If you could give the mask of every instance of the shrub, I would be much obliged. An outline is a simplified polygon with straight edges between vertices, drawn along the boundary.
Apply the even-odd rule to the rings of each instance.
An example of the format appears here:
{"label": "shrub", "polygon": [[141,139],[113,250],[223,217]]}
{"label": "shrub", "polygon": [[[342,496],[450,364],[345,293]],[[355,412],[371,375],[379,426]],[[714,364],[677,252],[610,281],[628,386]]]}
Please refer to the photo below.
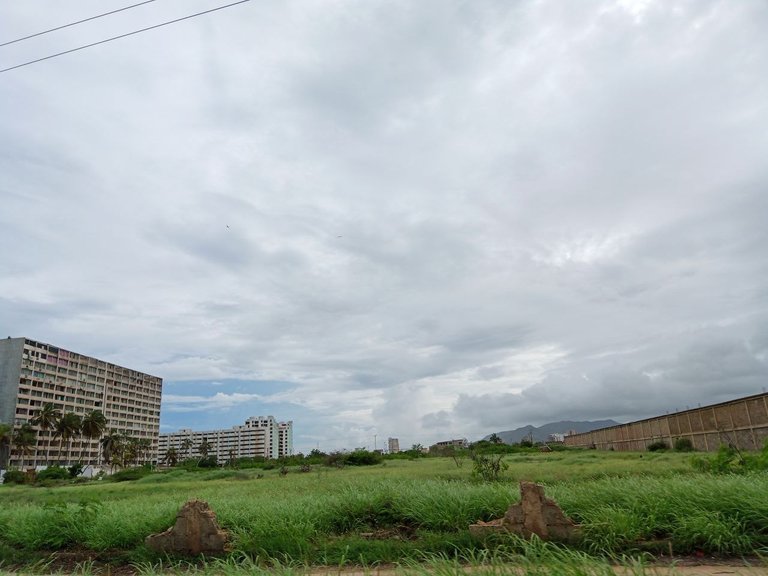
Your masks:
{"label": "shrub", "polygon": [[37,481],[40,482],[51,480],[66,480],[71,478],[70,471],[66,468],[56,465],[52,465],[41,471],[37,474]]}
{"label": "shrub", "polygon": [[690,452],[694,451],[694,447],[692,441],[688,438],[677,438],[674,443],[674,450],[677,452]]}
{"label": "shrub", "polygon": [[498,481],[502,472],[508,468],[508,464],[502,460],[503,454],[493,455],[472,454],[473,466],[472,475],[480,478],[485,481]]}
{"label": "shrub", "polygon": [[75,478],[77,477],[82,473],[83,469],[83,463],[79,462],[68,467],[68,471],[71,478]]}
{"label": "shrub", "polygon": [[214,468],[218,467],[218,464],[216,456],[209,456],[204,458],[203,458],[198,462],[197,466],[200,468]]}
{"label": "shrub", "polygon": [[663,440],[659,440],[653,442],[647,446],[647,450],[651,452],[664,451],[669,449],[669,445]]}
{"label": "shrub", "polygon": [[20,470],[7,470],[3,478],[3,484],[23,484],[27,481],[27,477],[25,472]]}
{"label": "shrub", "polygon": [[373,465],[381,463],[383,459],[382,455],[380,453],[363,450],[356,450],[348,454],[344,455],[344,463],[351,466],[358,466]]}
{"label": "shrub", "polygon": [[345,460],[345,455],[340,452],[332,452],[327,455],[324,462],[326,466],[341,468],[344,466]]}
{"label": "shrub", "polygon": [[718,451],[714,456],[708,457],[701,456],[699,457],[694,456],[691,460],[692,466],[697,470],[716,474],[735,473],[742,473],[752,471],[768,471],[768,441],[761,452],[755,454],[743,454],[732,446],[728,445],[721,445]]}

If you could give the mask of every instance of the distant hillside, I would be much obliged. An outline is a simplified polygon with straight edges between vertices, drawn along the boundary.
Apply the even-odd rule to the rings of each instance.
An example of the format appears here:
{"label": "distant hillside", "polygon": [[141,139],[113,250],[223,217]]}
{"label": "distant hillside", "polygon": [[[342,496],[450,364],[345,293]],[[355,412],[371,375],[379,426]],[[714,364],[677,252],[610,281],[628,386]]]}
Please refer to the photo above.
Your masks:
{"label": "distant hillside", "polygon": [[[561,421],[550,423],[537,427],[529,425],[512,430],[499,432],[496,433],[505,443],[510,444],[518,443],[532,433],[534,442],[541,441],[545,441],[550,434],[567,432],[571,430],[580,433],[620,424],[620,423],[613,420],[600,420],[598,421]],[[484,438],[486,441],[490,435]]]}

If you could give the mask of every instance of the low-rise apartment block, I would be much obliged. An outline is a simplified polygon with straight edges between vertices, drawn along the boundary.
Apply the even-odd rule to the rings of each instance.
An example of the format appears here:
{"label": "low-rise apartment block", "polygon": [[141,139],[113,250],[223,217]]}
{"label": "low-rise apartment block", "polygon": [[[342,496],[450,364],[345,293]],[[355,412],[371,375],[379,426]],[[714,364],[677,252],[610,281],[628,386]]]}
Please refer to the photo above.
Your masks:
{"label": "low-rise apartment block", "polygon": [[[31,422],[45,404],[50,404],[62,414],[70,412],[80,416],[95,410],[102,412],[106,419],[105,433],[113,429],[129,437],[148,441],[150,446],[141,461],[156,461],[157,455],[162,384],[161,378],[52,345],[24,338],[9,338],[0,341],[0,421],[16,428]],[[74,436],[67,446],[63,446],[52,429],[45,430],[37,426],[37,442],[23,458],[23,465],[32,467],[56,463],[61,465],[74,463],[95,464],[100,462],[99,439]],[[21,461],[18,452],[10,455],[9,465],[19,465]]]}
{"label": "low-rise apartment block", "polygon": [[159,454],[162,462],[169,449],[174,448],[179,459],[197,457],[201,456],[199,448],[205,442],[208,447],[208,456],[215,456],[220,464],[234,459],[260,457],[272,459],[293,454],[293,421],[279,422],[272,416],[249,417],[243,425],[230,428],[205,431],[194,431],[190,429],[182,429],[175,433],[161,434],[159,438]]}

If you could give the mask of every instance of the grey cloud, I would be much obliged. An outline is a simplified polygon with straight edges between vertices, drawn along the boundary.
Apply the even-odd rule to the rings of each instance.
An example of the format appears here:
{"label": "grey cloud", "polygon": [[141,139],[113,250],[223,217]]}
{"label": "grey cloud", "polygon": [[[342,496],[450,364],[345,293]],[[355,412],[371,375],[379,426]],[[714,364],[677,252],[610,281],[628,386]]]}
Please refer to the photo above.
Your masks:
{"label": "grey cloud", "polygon": [[[314,415],[305,436],[322,436],[326,423],[364,443],[368,432],[403,436],[404,444],[432,442],[447,431],[464,437],[559,418],[629,418],[753,391],[765,377],[768,261],[766,254],[768,91],[767,7],[727,1],[622,3],[492,2],[434,2],[251,3],[179,26],[113,43],[2,75],[0,102],[8,117],[0,129],[3,208],[0,213],[0,316],[6,330],[160,371],[168,379],[243,378],[285,381]],[[63,46],[82,35],[116,33],[178,16],[179,5],[158,3],[109,23],[49,39]],[[37,29],[45,3],[32,10],[21,2],[4,8],[8,29]],[[327,398],[355,397],[355,408],[339,421]],[[49,46],[24,42],[6,55],[24,60]],[[206,0],[190,0],[189,11],[212,7]]]}

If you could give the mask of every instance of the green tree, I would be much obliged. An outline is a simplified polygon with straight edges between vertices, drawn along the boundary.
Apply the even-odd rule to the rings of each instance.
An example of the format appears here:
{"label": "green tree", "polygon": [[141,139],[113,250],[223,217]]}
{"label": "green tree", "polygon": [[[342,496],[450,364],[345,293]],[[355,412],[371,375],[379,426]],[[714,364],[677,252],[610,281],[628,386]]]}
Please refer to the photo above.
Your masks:
{"label": "green tree", "polygon": [[67,449],[65,463],[68,463],[70,459],[70,448],[72,438],[80,434],[82,419],[76,414],[69,412],[61,415],[61,417],[57,420],[54,431],[54,438],[58,437],[60,439],[59,446],[59,459],[61,459],[62,446],[66,441]]}
{"label": "green tree", "polygon": [[192,449],[194,448],[194,444],[191,438],[184,438],[181,443],[181,448],[185,453],[185,458],[189,459],[191,457]]}
{"label": "green tree", "polygon": [[207,438],[203,437],[201,442],[198,448],[198,453],[199,451],[201,457],[200,462],[207,459],[209,455],[210,451],[212,447]]}
{"label": "green tree", "polygon": [[46,442],[45,463],[49,464],[49,456],[51,440],[50,435],[48,435],[48,431],[55,429],[57,423],[61,416],[60,412],[52,403],[45,403],[42,407],[30,421],[30,423],[46,433],[47,438]]}
{"label": "green tree", "polygon": [[12,444],[13,432],[12,428],[9,424],[0,423],[0,469],[4,469],[7,468],[8,461],[10,458]]}
{"label": "green tree", "polygon": [[145,438],[139,439],[130,437],[126,439],[123,456],[123,465],[136,464],[141,464],[145,458],[151,447],[151,441]]}
{"label": "green tree", "polygon": [[37,433],[30,423],[25,423],[13,433],[13,442],[20,457],[20,468],[23,469],[24,465],[24,455],[30,453],[32,447],[36,446],[37,438]]}
{"label": "green tree", "polygon": [[103,413],[98,410],[92,410],[84,415],[81,424],[81,435],[91,440],[101,438],[107,425],[107,421]]}
{"label": "green tree", "polygon": [[165,453],[163,458],[163,462],[167,465],[171,467],[175,467],[178,462],[179,455],[177,449],[174,447],[169,447]]}
{"label": "green tree", "polygon": [[494,444],[499,444],[503,442],[502,438],[496,433],[494,433],[489,436],[489,442],[493,443]]}
{"label": "green tree", "polygon": [[100,442],[102,455],[105,463],[111,466],[112,472],[116,466],[123,466],[123,457],[125,446],[125,436],[112,428],[109,433],[101,438]]}

